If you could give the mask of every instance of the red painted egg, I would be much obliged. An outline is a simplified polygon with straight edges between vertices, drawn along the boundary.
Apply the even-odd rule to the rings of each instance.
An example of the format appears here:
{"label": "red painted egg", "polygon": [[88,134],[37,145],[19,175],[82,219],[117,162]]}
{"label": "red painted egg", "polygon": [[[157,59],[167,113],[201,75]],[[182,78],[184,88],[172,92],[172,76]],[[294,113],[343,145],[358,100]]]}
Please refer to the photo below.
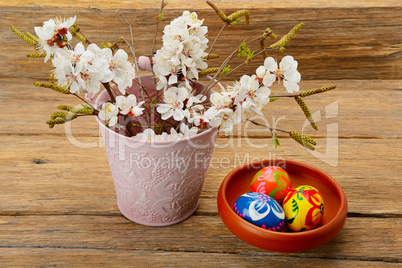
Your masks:
{"label": "red painted egg", "polygon": [[251,192],[258,192],[263,193],[275,199],[277,202],[282,203],[283,200],[292,187],[292,183],[288,174],[285,170],[279,167],[275,166],[268,166],[258,171],[255,175],[251,183],[250,188]]}

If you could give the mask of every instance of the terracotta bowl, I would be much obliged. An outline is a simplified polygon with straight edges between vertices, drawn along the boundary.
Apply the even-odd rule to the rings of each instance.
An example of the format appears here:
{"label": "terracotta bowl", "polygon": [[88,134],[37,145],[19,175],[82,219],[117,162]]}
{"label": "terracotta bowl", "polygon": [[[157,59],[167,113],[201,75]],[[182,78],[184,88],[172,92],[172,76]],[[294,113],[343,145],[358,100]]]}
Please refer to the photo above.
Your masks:
{"label": "terracotta bowl", "polygon": [[[309,250],[320,246],[332,240],[342,229],[346,220],[347,214],[347,202],[346,197],[342,189],[338,183],[326,173],[311,165],[296,161],[288,160],[263,160],[265,161],[249,163],[238,167],[231,171],[223,181],[220,187],[217,200],[219,213],[224,223],[232,233],[244,241],[252,245],[263,249],[280,252],[296,252]],[[293,232],[288,229],[281,232],[270,231],[254,225],[241,218],[232,210],[235,202],[239,196],[250,191],[250,182],[257,171],[264,167],[272,165],[280,166],[285,169],[291,178],[293,188],[302,185],[310,185],[318,189],[323,197],[325,206],[323,217],[319,225],[312,230],[299,232]]]}

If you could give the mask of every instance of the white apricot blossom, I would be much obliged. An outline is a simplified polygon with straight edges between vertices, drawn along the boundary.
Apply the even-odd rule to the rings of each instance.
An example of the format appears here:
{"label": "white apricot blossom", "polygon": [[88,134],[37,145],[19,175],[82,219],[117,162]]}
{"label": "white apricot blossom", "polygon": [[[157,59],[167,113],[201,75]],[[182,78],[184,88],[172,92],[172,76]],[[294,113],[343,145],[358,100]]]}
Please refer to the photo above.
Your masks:
{"label": "white apricot blossom", "polygon": [[104,103],[101,108],[98,115],[100,119],[104,120],[107,124],[111,127],[115,126],[118,120],[118,115],[119,111],[118,107],[110,102],[106,102],[108,103]]}
{"label": "white apricot blossom", "polygon": [[178,132],[173,128],[171,128],[170,133],[169,135],[167,132],[163,132],[160,134],[156,134],[153,129],[145,129],[143,133],[139,133],[133,137],[136,139],[147,141],[174,141],[180,139],[187,138],[197,134],[198,132],[198,128],[196,127],[188,127],[185,123],[181,123],[180,128],[179,132]]}
{"label": "white apricot blossom", "polygon": [[260,85],[258,78],[256,75],[251,76],[251,77],[247,75],[243,75],[240,80],[240,89],[237,96],[235,98],[235,104],[243,107],[245,111],[253,111],[263,116],[262,111],[263,105],[265,105],[270,101],[269,96],[271,91],[268,87]]}
{"label": "white apricot blossom", "polygon": [[162,120],[165,120],[173,116],[174,120],[179,121],[183,120],[184,116],[185,116],[183,108],[184,106],[184,102],[188,97],[188,90],[184,87],[172,87],[165,91],[164,96],[164,103],[160,103],[157,108],[157,110],[161,115]]}
{"label": "white apricot blossom", "polygon": [[257,75],[262,81],[265,86],[270,87],[277,79],[278,82],[283,81],[283,84],[288,92],[289,93],[295,92],[299,91],[299,83],[301,79],[301,75],[297,70],[298,64],[292,56],[285,56],[281,61],[278,69],[278,65],[274,58],[270,57],[267,57],[264,62],[264,66],[260,66],[256,71]]}
{"label": "white apricot blossom", "polygon": [[191,128],[186,125],[188,124],[182,123],[180,126],[180,132],[183,134],[184,138],[187,138],[197,134],[198,132],[198,128],[196,127],[191,127]]}
{"label": "white apricot blossom", "polygon": [[165,89],[170,85],[175,85],[177,82],[179,87],[182,82],[189,88],[189,80],[198,80],[198,72],[208,67],[204,58],[207,54],[205,51],[208,41],[206,37],[208,30],[206,26],[202,26],[204,20],[199,20],[195,12],[184,11],[182,15],[174,20],[164,28],[163,43],[163,47],[156,52],[153,70],[158,79],[157,89]]}
{"label": "white apricot blossom", "polygon": [[241,116],[237,110],[235,111],[232,109],[228,108],[224,108],[219,110],[210,118],[210,122],[209,122],[212,127],[219,127],[220,125],[221,130],[224,131],[224,132],[227,137],[233,130],[233,126],[237,124],[241,121]]}
{"label": "white apricot blossom", "polygon": [[113,80],[118,86],[119,91],[123,94],[125,94],[125,90],[129,87],[131,87],[136,74],[135,69],[132,64],[128,60],[128,55],[124,50],[120,49],[113,54],[111,49],[107,48],[102,49],[103,55],[108,63],[109,71],[105,73],[104,78],[103,76],[102,82],[109,82]]}
{"label": "white apricot blossom", "polygon": [[146,129],[141,133],[139,133],[133,137],[136,139],[137,139],[145,141],[155,141],[157,136],[153,130],[149,128],[147,129]]}
{"label": "white apricot blossom", "polygon": [[[82,91],[86,91],[90,93],[97,93],[100,89],[99,83],[102,78],[104,70],[106,70],[107,66],[106,64],[101,64],[101,60],[95,65],[95,55],[89,51],[85,51],[82,43],[78,43],[74,49],[56,53],[52,63],[55,68],[54,73],[59,85],[68,87],[71,93],[78,93]],[[95,67],[88,68],[88,66],[93,66]]]}
{"label": "white apricot blossom", "polygon": [[57,51],[51,63],[56,67],[54,72],[60,85],[69,87],[71,93],[78,93],[82,91],[86,91],[90,93],[98,93],[100,89],[100,83],[105,83],[113,81],[117,84],[121,93],[124,94],[127,87],[131,86],[135,77],[135,69],[129,61],[127,53],[120,49],[113,56],[111,48],[100,48],[95,44],[90,44],[86,49],[82,43],[78,43],[72,51],[67,49]]}
{"label": "white apricot blossom", "polygon": [[42,27],[34,27],[35,33],[39,38],[39,42],[42,50],[46,52],[46,56],[44,60],[46,62],[49,60],[50,56],[54,55],[57,51],[61,49],[65,49],[68,43],[72,38],[71,32],[70,34],[69,29],[75,22],[76,18],[75,16],[69,18],[65,20],[57,17],[44,22]]}
{"label": "white apricot blossom", "polygon": [[188,123],[193,124],[198,127],[203,128],[207,128],[209,124],[209,119],[205,116],[204,111],[205,113],[205,107],[202,105],[195,105],[188,108],[185,111],[185,116],[188,122]]}
{"label": "white apricot blossom", "polygon": [[138,103],[137,104],[137,99],[135,95],[131,94],[126,97],[124,96],[117,96],[116,99],[116,105],[119,109],[120,110],[120,114],[134,116],[138,116],[142,114],[145,108],[141,108],[141,107],[145,102],[146,101],[142,101]]}

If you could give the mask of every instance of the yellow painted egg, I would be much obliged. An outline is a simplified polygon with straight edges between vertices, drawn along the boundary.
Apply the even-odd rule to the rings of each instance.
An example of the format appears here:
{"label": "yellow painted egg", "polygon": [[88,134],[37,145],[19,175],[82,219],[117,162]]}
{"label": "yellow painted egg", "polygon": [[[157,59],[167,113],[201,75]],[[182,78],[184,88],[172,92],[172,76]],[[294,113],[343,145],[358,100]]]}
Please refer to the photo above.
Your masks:
{"label": "yellow painted egg", "polygon": [[299,231],[310,230],[317,226],[321,220],[324,210],[324,202],[322,196],[317,189],[311,186],[307,185],[303,185],[291,190],[286,196],[283,202],[283,209],[285,213],[287,224],[290,229],[294,231]]}

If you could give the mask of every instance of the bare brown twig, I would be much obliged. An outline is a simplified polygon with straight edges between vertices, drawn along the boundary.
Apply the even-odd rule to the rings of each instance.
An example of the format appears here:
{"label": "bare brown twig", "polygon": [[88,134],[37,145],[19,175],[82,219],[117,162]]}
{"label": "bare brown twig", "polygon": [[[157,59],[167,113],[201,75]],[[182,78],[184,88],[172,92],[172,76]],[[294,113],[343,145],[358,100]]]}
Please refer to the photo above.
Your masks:
{"label": "bare brown twig", "polygon": [[283,130],[269,127],[263,124],[250,119],[248,119],[246,120],[254,124],[255,125],[267,128],[268,129],[272,132],[275,131],[277,131],[289,134],[291,132]]}
{"label": "bare brown twig", "polygon": [[[144,94],[144,92],[145,88],[143,87],[142,86],[141,80],[138,63],[137,60],[135,53],[134,46],[132,29],[131,25],[124,16],[125,15],[121,14],[122,17],[128,25],[129,27],[131,39],[131,44],[129,43],[125,40],[125,41],[129,47],[133,55],[138,78],[138,84],[139,82],[141,96],[143,101],[145,101]],[[148,124],[150,124],[149,118],[149,114],[147,112],[146,115]]]}
{"label": "bare brown twig", "polygon": [[[156,83],[157,83],[155,75],[153,68],[154,65],[153,62],[154,49],[156,41],[159,25],[159,24],[161,17],[160,17],[162,13],[163,9],[166,5],[164,0],[162,0],[160,9],[156,25],[155,33],[153,42],[151,50],[151,55],[149,56],[151,67],[151,69],[153,74],[154,84],[156,88]],[[159,103],[159,97],[158,90],[156,90],[156,103]]]}

